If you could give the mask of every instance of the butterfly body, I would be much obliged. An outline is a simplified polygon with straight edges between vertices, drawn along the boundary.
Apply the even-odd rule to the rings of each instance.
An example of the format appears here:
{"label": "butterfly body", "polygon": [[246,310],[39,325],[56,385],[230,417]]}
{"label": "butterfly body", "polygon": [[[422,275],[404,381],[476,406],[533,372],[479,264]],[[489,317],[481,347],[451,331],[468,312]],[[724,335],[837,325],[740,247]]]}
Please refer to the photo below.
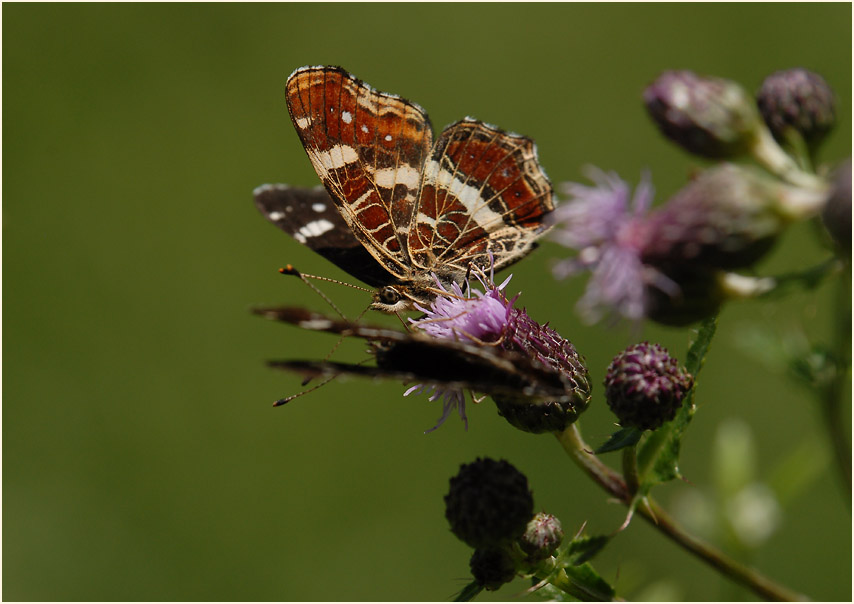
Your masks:
{"label": "butterfly body", "polygon": [[[427,114],[419,106],[394,95],[379,92],[338,67],[304,67],[295,71],[287,81],[287,102],[290,115],[305,150],[325,188],[326,196],[316,190],[270,185],[256,189],[256,203],[267,218],[356,277],[378,288],[372,307],[391,313],[429,303],[436,296],[436,279],[445,286],[461,281],[472,266],[500,269],[521,259],[535,247],[536,240],[546,229],[544,218],[553,210],[552,187],[538,163],[533,141],[469,118],[447,126],[435,141]],[[341,219],[298,225],[296,207],[336,207]],[[319,243],[322,238],[333,238],[342,246],[338,253],[329,251],[330,245]],[[351,237],[339,236],[338,231],[349,231]],[[290,211],[291,220],[280,219]]]}

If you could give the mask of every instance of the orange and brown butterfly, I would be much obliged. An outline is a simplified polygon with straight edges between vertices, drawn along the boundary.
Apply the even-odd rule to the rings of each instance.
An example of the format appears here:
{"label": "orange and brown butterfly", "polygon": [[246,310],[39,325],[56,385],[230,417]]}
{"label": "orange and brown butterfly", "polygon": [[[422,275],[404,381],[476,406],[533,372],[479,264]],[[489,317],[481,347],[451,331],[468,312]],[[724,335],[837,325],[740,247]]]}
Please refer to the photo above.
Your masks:
{"label": "orange and brown butterfly", "polygon": [[434,140],[429,118],[421,107],[398,96],[377,91],[339,67],[301,67],[287,81],[287,104],[294,126],[325,190],[266,184],[255,191],[256,205],[269,220],[355,277],[378,288],[371,307],[387,312],[398,312],[429,303],[436,295],[435,279],[446,286],[462,282],[471,267],[502,269],[528,255],[547,228],[544,219],[553,210],[552,187],[538,162],[534,141],[467,117],[449,126]]}

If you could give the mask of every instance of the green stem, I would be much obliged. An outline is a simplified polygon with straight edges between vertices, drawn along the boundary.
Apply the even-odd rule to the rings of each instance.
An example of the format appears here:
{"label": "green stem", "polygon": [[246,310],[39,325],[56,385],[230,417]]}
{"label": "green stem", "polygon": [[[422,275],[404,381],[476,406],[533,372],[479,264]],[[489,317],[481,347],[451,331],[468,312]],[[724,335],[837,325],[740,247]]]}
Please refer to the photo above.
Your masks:
{"label": "green stem", "polygon": [[629,494],[633,497],[636,495],[640,487],[640,483],[637,462],[637,446],[634,445],[623,448],[623,475]]}
{"label": "green stem", "polygon": [[[766,600],[781,601],[804,601],[806,597],[774,582],[753,569],[737,562],[719,550],[688,533],[671,518],[652,498],[648,498],[646,506],[639,506],[637,511],[657,529],[685,549],[710,565],[732,580],[741,584]],[[632,496],[624,480],[612,469],[603,463],[593,454],[592,449],[584,442],[576,423],[570,426],[563,433],[556,433],[557,438],[565,450],[581,469],[613,496],[626,505],[631,504]]]}
{"label": "green stem", "polygon": [[851,448],[845,433],[845,426],[851,423],[844,421],[843,406],[845,386],[850,380],[851,322],[851,276],[850,267],[845,268],[842,278],[838,279],[835,320],[833,327],[834,338],[833,347],[835,370],[830,382],[823,388],[821,392],[823,416],[839,471],[844,485],[848,505],[851,506],[852,477]]}

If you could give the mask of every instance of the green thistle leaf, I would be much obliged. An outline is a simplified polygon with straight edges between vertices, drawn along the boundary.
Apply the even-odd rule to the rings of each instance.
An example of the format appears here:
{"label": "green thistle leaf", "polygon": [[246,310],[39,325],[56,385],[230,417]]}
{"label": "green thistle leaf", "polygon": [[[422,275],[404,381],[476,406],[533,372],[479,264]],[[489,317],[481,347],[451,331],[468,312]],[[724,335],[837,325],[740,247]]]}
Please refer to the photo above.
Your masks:
{"label": "green thistle leaf", "polygon": [[476,581],[472,581],[457,595],[454,601],[459,602],[465,602],[470,601],[480,593],[484,589]]}
{"label": "green thistle leaf", "polygon": [[610,540],[611,536],[602,535],[600,536],[584,537],[574,540],[570,543],[566,553],[567,559],[571,565],[576,566],[580,565],[590,560],[604,548]]}
{"label": "green thistle leaf", "polygon": [[686,355],[686,370],[694,376],[694,385],[686,397],[676,417],[651,434],[640,448],[638,456],[638,469],[643,485],[642,492],[647,492],[652,486],[682,477],[678,465],[682,437],[695,412],[694,397],[698,383],[697,377],[703,365],[717,327],[717,318],[713,317],[703,321]]}
{"label": "green thistle leaf", "polygon": [[606,442],[599,448],[595,451],[595,455],[618,450],[626,447],[633,446],[638,443],[643,433],[642,431],[634,427],[623,428],[612,434]]}
{"label": "green thistle leaf", "polygon": [[569,585],[565,587],[561,586],[566,591],[581,601],[612,601],[616,593],[613,587],[598,574],[589,563],[578,566],[568,566],[564,570],[569,580]]}

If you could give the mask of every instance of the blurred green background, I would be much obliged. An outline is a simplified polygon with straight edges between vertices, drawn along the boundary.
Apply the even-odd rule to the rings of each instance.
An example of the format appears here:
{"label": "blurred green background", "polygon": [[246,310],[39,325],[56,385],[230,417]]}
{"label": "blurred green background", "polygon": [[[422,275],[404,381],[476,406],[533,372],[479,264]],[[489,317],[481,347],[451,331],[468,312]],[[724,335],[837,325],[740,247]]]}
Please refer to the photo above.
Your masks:
{"label": "blurred green background", "polygon": [[[328,310],[308,289],[275,273],[285,263],[326,276],[350,279],[267,223],[254,209],[250,191],[262,182],[317,183],[284,108],[284,81],[294,68],[308,64],[340,64],[376,88],[411,98],[427,109],[436,128],[469,115],[533,137],[552,181],[579,180],[587,163],[614,170],[634,183],[649,168],[661,201],[678,189],[697,162],[660,138],[639,102],[642,88],[666,68],[685,68],[735,79],[753,91],[771,71],[802,65],[822,73],[838,93],[839,125],[824,147],[823,160],[847,157],[851,147],[851,8],[849,4],[584,5],[566,4],[191,4],[7,4],[3,6],[3,353],[3,600],[447,600],[467,582],[469,549],[450,535],[442,499],[459,464],[483,456],[508,459],[529,477],[537,507],[557,514],[570,534],[586,521],[591,533],[612,532],[625,514],[575,468],[552,437],[521,434],[498,417],[490,400],[469,409],[469,431],[455,418],[427,436],[441,410],[423,397],[402,398],[399,383],[337,382],[277,410],[269,404],[300,389],[299,378],[265,369],[265,358],[321,358],[335,339],[263,321],[247,313],[253,304],[289,303]],[[699,409],[686,440],[681,468],[690,482],[662,487],[657,496],[702,534],[714,496],[721,439],[734,438],[758,480],[771,480],[790,456],[807,467],[782,507],[776,531],[754,550],[740,550],[727,535],[710,529],[709,538],[793,588],[821,601],[851,599],[851,521],[812,399],[749,352],[742,337],[756,328],[826,340],[834,330],[831,285],[771,303],[728,306],[701,381]],[[623,597],[715,600],[752,598],[638,520],[593,562]],[[587,357],[598,395],[581,422],[588,442],[601,443],[614,427],[598,387],[610,358],[637,337],[626,331],[582,326],[572,309],[585,280],[554,283],[548,267],[564,250],[548,243],[515,268],[512,285],[533,318],[550,322]],[[793,228],[762,268],[768,272],[803,268],[827,256],[810,224]],[[684,356],[689,331],[647,326],[642,334]],[[327,293],[355,317],[368,301],[361,293],[327,286]],[[481,599],[512,599],[526,586],[519,581]],[[336,358],[359,361],[364,346],[349,342]]]}

